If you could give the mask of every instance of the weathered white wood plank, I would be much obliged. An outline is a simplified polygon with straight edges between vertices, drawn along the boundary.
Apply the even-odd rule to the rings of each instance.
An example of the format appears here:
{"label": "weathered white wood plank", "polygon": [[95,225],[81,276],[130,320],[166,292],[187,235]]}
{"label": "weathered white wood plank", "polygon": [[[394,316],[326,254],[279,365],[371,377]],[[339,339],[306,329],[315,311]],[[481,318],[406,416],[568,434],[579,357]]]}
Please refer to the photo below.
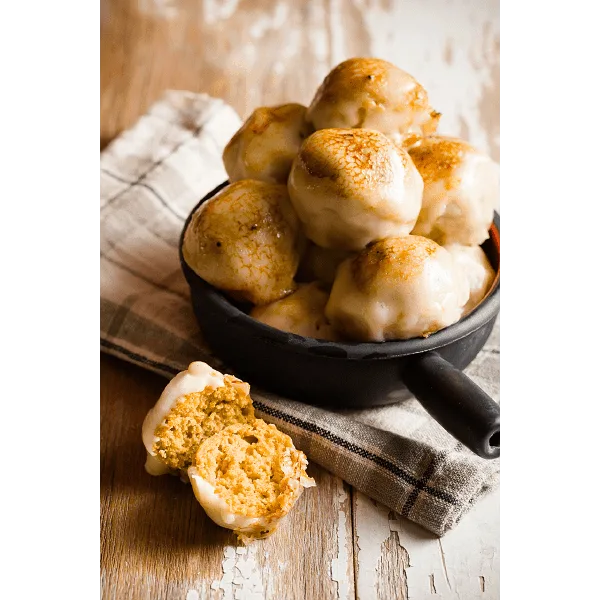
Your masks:
{"label": "weathered white wood plank", "polygon": [[499,492],[497,491],[482,499],[465,518],[461,524],[440,539],[404,518],[400,517],[362,494],[356,492],[353,498],[357,568],[356,587],[358,600],[386,599],[419,600],[434,597],[440,600],[497,600],[499,596]]}
{"label": "weathered white wood plank", "polygon": [[393,530],[394,513],[361,493],[353,491],[353,505],[355,536],[356,578],[356,600],[369,600],[379,598],[389,600],[405,600],[409,597],[406,585],[406,554],[399,542],[398,534]]}
{"label": "weathered white wood plank", "polygon": [[409,567],[407,571],[408,594],[411,599],[425,598],[432,594],[441,600],[495,600],[499,598],[499,492],[497,491],[481,500],[465,518],[465,520],[441,539],[437,539],[405,519],[400,518],[392,526],[398,529],[400,542],[409,555]]}

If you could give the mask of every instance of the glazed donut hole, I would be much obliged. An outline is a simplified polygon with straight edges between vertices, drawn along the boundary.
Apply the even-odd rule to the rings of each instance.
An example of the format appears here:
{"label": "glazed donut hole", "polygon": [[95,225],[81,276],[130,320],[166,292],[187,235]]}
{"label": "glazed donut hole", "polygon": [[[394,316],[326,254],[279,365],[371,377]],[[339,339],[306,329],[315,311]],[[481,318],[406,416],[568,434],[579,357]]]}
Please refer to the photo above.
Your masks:
{"label": "glazed donut hole", "polygon": [[261,322],[283,331],[306,337],[327,340],[339,340],[340,338],[325,316],[324,312],[329,296],[327,292],[322,288],[318,282],[314,282],[307,284],[300,284],[297,290],[284,298],[265,306],[255,307],[249,315]]}
{"label": "glazed donut hole", "polygon": [[410,147],[408,151],[424,182],[421,212],[412,233],[429,237],[442,245],[455,244],[478,246],[488,238],[495,210],[499,203],[499,166],[492,159],[463,140],[445,136],[431,136]]}
{"label": "glazed donut hole", "polygon": [[493,284],[496,274],[481,246],[464,246],[457,244],[451,244],[445,247],[452,256],[456,264],[463,272],[466,276],[469,284],[470,291],[469,299],[463,310],[463,316],[471,312],[484,298]]}
{"label": "glazed donut hole", "polygon": [[373,240],[408,235],[415,225],[421,207],[423,183],[420,175],[407,152],[399,148],[380,132],[366,129],[321,129],[305,139],[293,164],[288,182],[290,198],[308,238],[323,248],[352,251],[360,250]]}
{"label": "glazed donut hole", "polygon": [[223,160],[230,182],[246,179],[253,179],[276,183],[286,183],[294,159],[302,142],[313,129],[305,121],[306,106],[292,103],[273,107],[262,107],[255,110],[235,134],[225,148],[223,154]]}
{"label": "glazed donut hole", "polygon": [[458,268],[449,252],[428,238],[411,235],[399,238],[389,238],[371,244],[356,256],[343,262],[339,267],[325,311],[327,317],[335,328],[346,337],[358,341],[382,341],[427,336],[458,321],[469,298],[469,285],[465,274]]}
{"label": "glazed donut hole", "polygon": [[365,128],[377,130],[399,141],[409,138],[414,138],[435,133],[441,115],[430,106],[427,93],[421,84],[411,75],[387,61],[374,58],[352,58],[341,63],[328,74],[319,88],[307,111],[307,119],[316,129],[335,128]]}
{"label": "glazed donut hole", "polygon": [[243,180],[232,184],[202,205],[194,214],[184,236],[183,247],[184,260],[197,275],[237,300],[250,302],[258,305],[270,303],[283,297],[295,289],[294,278],[303,249],[303,238],[297,217],[290,204],[286,186],[251,180]]}

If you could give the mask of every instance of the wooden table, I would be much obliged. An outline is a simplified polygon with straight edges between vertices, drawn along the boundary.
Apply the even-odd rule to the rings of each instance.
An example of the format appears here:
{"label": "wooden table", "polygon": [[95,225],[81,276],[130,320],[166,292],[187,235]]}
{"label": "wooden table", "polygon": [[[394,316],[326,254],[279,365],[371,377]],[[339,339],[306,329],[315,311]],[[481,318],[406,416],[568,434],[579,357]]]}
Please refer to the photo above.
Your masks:
{"label": "wooden table", "polygon": [[[236,549],[233,534],[214,525],[204,514],[188,487],[175,478],[148,476],[143,469],[145,452],[140,437],[142,420],[166,383],[160,377],[108,357],[101,357],[101,573],[104,599],[137,599],[262,598],[290,600],[430,598],[496,600],[499,596],[498,493],[487,496],[456,529],[440,540],[367,498],[314,464],[309,468],[319,487],[306,493],[277,534],[246,549]],[[323,76],[337,63],[350,56],[377,56],[388,59],[415,75],[428,88],[432,104],[443,113],[440,131],[467,138],[499,160],[499,70],[498,1],[406,0],[278,0],[101,0],[101,148],[142,114],[165,88],[205,91],[225,99],[245,118],[255,106],[295,101],[307,104]]]}

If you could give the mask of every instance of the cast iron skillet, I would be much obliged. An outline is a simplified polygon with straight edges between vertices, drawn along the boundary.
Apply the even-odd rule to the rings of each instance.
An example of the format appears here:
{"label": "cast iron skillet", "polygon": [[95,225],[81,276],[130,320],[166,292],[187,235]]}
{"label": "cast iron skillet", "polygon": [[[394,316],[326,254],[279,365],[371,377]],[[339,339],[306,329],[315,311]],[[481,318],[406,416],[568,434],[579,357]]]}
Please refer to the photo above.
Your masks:
{"label": "cast iron skillet", "polygon": [[302,401],[338,408],[379,406],[396,402],[406,388],[415,396],[438,423],[475,453],[484,458],[497,458],[500,453],[500,413],[498,404],[462,372],[480,351],[490,334],[499,311],[499,215],[495,214],[494,225],[483,248],[498,274],[490,292],[476,309],[458,322],[426,338],[374,343],[345,343],[316,340],[280,331],[253,319],[242,310],[250,308],[233,302],[194,273],[184,261],[182,251],[184,233],[196,209],[229,183],[224,182],[199,202],[187,219],[180,238],[179,251],[181,266],[190,288],[194,312],[206,340],[216,353],[240,375],[271,391]]}

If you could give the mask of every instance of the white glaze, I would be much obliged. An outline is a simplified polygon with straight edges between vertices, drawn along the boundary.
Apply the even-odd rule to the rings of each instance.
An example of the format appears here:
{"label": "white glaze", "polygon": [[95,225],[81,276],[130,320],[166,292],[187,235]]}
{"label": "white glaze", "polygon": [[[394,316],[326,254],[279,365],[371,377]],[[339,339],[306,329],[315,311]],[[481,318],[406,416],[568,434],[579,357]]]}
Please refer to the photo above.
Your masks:
{"label": "white glaze", "polygon": [[159,476],[169,474],[175,475],[176,471],[168,467],[161,459],[147,451],[146,456],[145,469],[147,473],[153,476]]}
{"label": "white glaze", "polygon": [[463,309],[463,315],[467,314],[473,310],[481,301],[485,296],[493,282],[496,274],[482,248],[478,246],[464,246],[456,244],[452,244],[445,247],[452,256],[455,262],[464,272],[469,282],[470,290],[469,300]]}
{"label": "white glaze", "polygon": [[[327,317],[340,332],[360,341],[381,341],[395,339],[406,339],[423,336],[454,323],[460,319],[463,307],[469,298],[469,286],[465,275],[456,265],[447,250],[437,245],[436,251],[425,259],[420,270],[412,265],[405,268],[403,263],[384,261],[369,286],[358,285],[353,267],[353,259],[349,259],[340,265],[325,312]],[[435,244],[416,235],[400,239],[406,242],[416,237],[419,244]]]}
{"label": "white glaze", "polygon": [[246,179],[253,179],[276,183],[286,183],[292,163],[303,140],[308,135],[308,127],[304,120],[306,108],[298,103],[271,107],[262,107],[255,110],[229,142],[223,153],[223,160],[230,182]]}
{"label": "white glaze", "polygon": [[188,369],[179,373],[168,383],[154,407],[150,410],[144,420],[142,428],[142,439],[147,451],[146,471],[152,475],[160,475],[172,472],[169,468],[160,461],[153,449],[154,444],[157,440],[155,434],[156,430],[178,401],[188,394],[201,391],[208,387],[218,388],[224,385],[223,375],[205,363],[196,361],[189,365]]}
{"label": "white glaze", "polygon": [[460,143],[462,147],[462,156],[460,162],[452,169],[448,176],[430,181],[425,180],[421,212],[412,233],[429,237],[443,245],[455,243],[476,246],[484,242],[489,236],[488,232],[493,220],[493,214],[499,203],[499,166],[491,158],[475,149],[464,141],[444,136],[433,136],[422,141],[421,146],[428,145],[434,157],[437,144],[449,140]]}
{"label": "white glaze", "polygon": [[183,253],[186,263],[202,278],[216,287],[256,304],[266,304],[284,296],[294,288],[293,280],[300,259],[303,242],[303,237],[297,216],[290,202],[286,185],[246,179],[227,186],[199,211],[194,214],[184,236]]}

